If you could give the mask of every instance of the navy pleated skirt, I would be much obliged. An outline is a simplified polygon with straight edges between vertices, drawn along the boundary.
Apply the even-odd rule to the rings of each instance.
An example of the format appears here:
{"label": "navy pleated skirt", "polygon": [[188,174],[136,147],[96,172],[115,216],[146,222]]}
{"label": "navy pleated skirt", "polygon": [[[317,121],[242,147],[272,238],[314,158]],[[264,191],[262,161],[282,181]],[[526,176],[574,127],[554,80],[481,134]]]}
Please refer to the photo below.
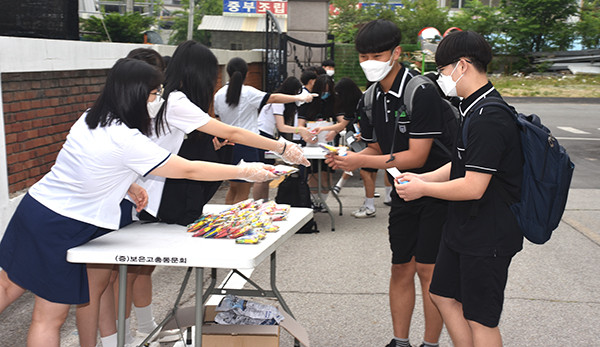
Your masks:
{"label": "navy pleated skirt", "polygon": [[0,266],[7,274],[11,281],[32,292],[42,298],[55,303],[72,304],[81,304],[89,302],[89,291],[86,264],[68,263],[65,257],[68,249],[81,245],[96,237],[109,232],[96,226],[65,217],[50,210],[29,195],[26,194],[17,208],[0,243]]}

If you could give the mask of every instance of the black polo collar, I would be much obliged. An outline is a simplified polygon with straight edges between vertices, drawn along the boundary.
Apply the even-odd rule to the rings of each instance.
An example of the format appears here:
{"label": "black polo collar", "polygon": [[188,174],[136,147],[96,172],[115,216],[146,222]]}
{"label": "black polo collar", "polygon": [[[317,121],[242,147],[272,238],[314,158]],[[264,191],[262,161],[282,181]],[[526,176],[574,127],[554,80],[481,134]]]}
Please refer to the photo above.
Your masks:
{"label": "black polo collar", "polygon": [[[391,95],[400,100],[405,85],[408,81],[409,75],[410,75],[407,69],[403,65],[398,72],[390,89],[386,94]],[[379,93],[383,93],[383,91],[380,83],[378,81],[377,88],[377,98],[379,95]]]}
{"label": "black polo collar", "polygon": [[459,105],[459,109],[462,116],[464,117],[475,104],[486,97],[490,93],[495,90],[494,86],[488,81],[486,85],[483,86],[465,99],[463,99]]}

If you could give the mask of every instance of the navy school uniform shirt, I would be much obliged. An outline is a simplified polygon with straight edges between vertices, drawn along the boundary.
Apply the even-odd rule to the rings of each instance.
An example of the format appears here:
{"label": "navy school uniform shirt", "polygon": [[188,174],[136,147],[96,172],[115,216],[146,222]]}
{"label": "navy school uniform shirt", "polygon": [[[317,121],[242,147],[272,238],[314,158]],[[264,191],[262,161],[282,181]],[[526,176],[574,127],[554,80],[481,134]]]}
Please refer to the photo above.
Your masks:
{"label": "navy school uniform shirt", "polygon": [[465,117],[472,117],[468,122],[467,141],[465,146],[462,137],[463,128],[459,129],[456,150],[452,157],[451,179],[464,177],[467,171],[472,171],[491,174],[492,178],[482,198],[477,200],[450,202],[444,234],[444,240],[451,249],[464,254],[478,256],[511,256],[522,249],[523,237],[516,220],[509,208],[510,204],[519,200],[522,177],[522,169],[523,161],[519,133],[516,123],[506,111],[496,107],[485,107],[475,113],[471,112],[477,103],[487,97],[501,97],[489,81],[486,85],[462,101],[459,107],[464,122]]}
{"label": "navy school uniform shirt", "polygon": [[[368,143],[378,143],[383,154],[390,154],[392,149],[392,142],[394,142],[393,153],[409,150],[409,138],[423,139],[430,138],[439,138],[446,148],[454,148],[454,138],[444,132],[443,103],[435,87],[429,85],[418,89],[415,93],[413,101],[413,114],[408,117],[401,117],[400,109],[403,104],[403,94],[405,86],[415,73],[403,67],[398,73],[389,91],[385,93],[378,83],[375,93],[375,100],[373,104],[372,118],[370,122],[364,112],[364,94],[359,103],[358,116],[362,139]],[[421,173],[432,171],[451,161],[449,157],[439,145],[432,143],[432,147],[424,166],[406,171]],[[395,190],[391,190],[392,206],[407,204],[404,200],[400,199]],[[400,117],[397,128],[395,125],[396,116]],[[422,198],[413,202],[425,201],[431,198]],[[394,132],[396,133],[395,141],[393,141]]]}

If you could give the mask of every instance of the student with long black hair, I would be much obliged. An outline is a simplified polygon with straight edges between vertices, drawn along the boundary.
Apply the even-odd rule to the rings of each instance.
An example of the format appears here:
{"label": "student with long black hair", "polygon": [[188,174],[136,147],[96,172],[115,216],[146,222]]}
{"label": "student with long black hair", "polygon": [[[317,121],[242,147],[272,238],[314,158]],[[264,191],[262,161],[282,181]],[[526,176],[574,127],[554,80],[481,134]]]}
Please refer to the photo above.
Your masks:
{"label": "student with long black hair", "polygon": [[139,210],[146,205],[148,197],[143,189],[134,183],[137,177],[149,175],[200,180],[219,180],[225,178],[238,178],[252,180],[268,180],[275,176],[261,163],[235,166],[185,160],[160,147],[147,137],[151,133],[152,123],[147,106],[160,95],[163,75],[158,69],[138,60],[120,59],[109,72],[104,89],[92,107],[81,116],[72,127],[51,171],[29,189],[13,215],[0,245],[0,313],[27,290],[34,292],[35,302],[27,345],[59,347],[60,343],[60,329],[68,314],[70,305],[77,304],[77,323],[82,347],[92,347],[96,345],[98,314],[100,296],[108,284],[111,267],[101,265],[91,266],[66,262],[66,251],[119,227],[119,203],[128,192],[132,196]]}
{"label": "student with long black hair", "polygon": [[[211,106],[218,73],[218,62],[216,56],[205,46],[194,41],[186,41],[178,46],[171,58],[166,70],[162,97],[154,100],[151,106],[154,120],[151,137],[154,142],[171,153],[179,153],[185,137],[207,135],[214,136],[213,143],[217,149],[227,143],[241,144],[272,151],[291,163],[309,165],[298,146],[285,140],[275,141],[238,127],[227,125],[212,118],[208,113]],[[165,185],[164,177],[148,176],[138,180],[138,184],[148,191],[149,200],[144,212],[153,217],[159,217],[159,211]],[[115,314],[107,311],[102,320],[108,326],[101,330],[101,335],[114,340],[117,328],[113,324]],[[224,176],[221,180],[229,179]],[[218,138],[225,139],[220,142]]]}
{"label": "student with long black hair", "polygon": [[[226,68],[230,81],[217,92],[214,97],[214,111],[223,123],[242,128],[259,135],[258,118],[259,112],[263,106],[270,103],[312,102],[312,94],[302,95],[289,95],[277,93],[270,94],[244,84],[248,70],[248,65],[242,58],[236,57],[229,61]],[[232,164],[236,164],[242,160],[247,161],[258,161],[260,156],[257,148],[270,149],[251,144],[240,142],[234,146]],[[232,204],[248,198],[251,186],[248,182],[231,181],[229,190],[226,197],[226,204]]]}
{"label": "student with long black hair", "polygon": [[[299,110],[298,119],[299,117],[298,125],[310,128],[308,123],[319,121],[328,121],[333,124],[339,121],[343,121],[343,116],[336,115],[335,108],[337,96],[334,89],[335,85],[332,79],[324,73],[317,76],[312,89],[312,92],[318,95],[312,102],[305,105]],[[331,185],[330,178],[330,169],[322,160],[314,160],[311,162],[322,166],[321,177],[321,188],[318,187],[317,167],[308,168],[308,183],[311,190],[316,191],[320,189],[323,194],[327,194]],[[316,205],[314,209],[323,211],[322,206]],[[315,135],[314,140],[306,142],[315,143],[318,141]],[[315,133],[319,132],[318,128],[310,129]]]}
{"label": "student with long black hair", "polygon": [[[310,140],[313,136],[307,128],[298,125],[297,110],[297,103],[292,102],[283,104],[275,103],[264,106],[261,110],[258,119],[259,135],[274,139],[277,135],[286,137],[290,140],[295,141],[302,139],[305,141]],[[285,79],[276,91],[278,93],[293,95],[302,93],[302,83],[295,76],[290,76]],[[253,198],[257,200],[260,199],[268,199],[268,182],[258,182],[253,185]],[[259,161],[269,164],[275,163],[270,159],[264,159],[264,151],[259,151]]]}

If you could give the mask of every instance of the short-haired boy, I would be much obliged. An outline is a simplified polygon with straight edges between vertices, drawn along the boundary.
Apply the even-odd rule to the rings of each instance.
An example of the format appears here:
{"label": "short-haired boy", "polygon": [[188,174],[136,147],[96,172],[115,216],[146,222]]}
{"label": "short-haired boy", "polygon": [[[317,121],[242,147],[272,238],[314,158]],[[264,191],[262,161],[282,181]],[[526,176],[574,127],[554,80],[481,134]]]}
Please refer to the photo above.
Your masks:
{"label": "short-haired boy", "polygon": [[[452,148],[453,137],[444,132],[443,103],[435,87],[431,85],[416,89],[413,101],[413,111],[410,117],[402,112],[404,88],[414,73],[399,65],[401,32],[394,23],[382,19],[369,22],[359,30],[355,42],[360,64],[368,80],[377,83],[372,104],[372,120],[364,110],[365,96],[360,100],[358,113],[362,139],[368,143],[368,147],[359,153],[348,152],[345,157],[331,156],[328,161],[332,167],[351,170],[361,167],[367,167],[383,169],[395,167],[402,171],[426,172],[434,170],[448,163],[450,158],[438,144],[434,145],[434,139],[438,138],[447,148]],[[429,197],[409,202],[402,200],[393,190],[388,227],[390,244],[392,252],[392,262],[389,295],[394,335],[388,347],[409,347],[409,329],[415,303],[415,274],[419,279],[422,290],[425,321],[425,330],[422,346],[437,346],[443,324],[440,314],[431,301],[428,293],[429,285],[433,271],[447,209],[447,202]]]}
{"label": "short-haired boy", "polygon": [[[426,196],[449,200],[448,216],[430,288],[433,301],[439,309],[455,347],[498,347],[503,345],[498,325],[502,309],[509,266],[513,256],[522,249],[523,236],[509,207],[511,201],[519,201],[523,160],[518,129],[512,115],[497,107],[489,106],[471,113],[485,97],[501,97],[487,78],[486,69],[492,58],[491,48],[482,36],[474,32],[466,31],[451,33],[441,41],[436,52],[436,62],[440,76],[437,81],[443,91],[449,96],[463,97],[459,110],[468,129],[460,129],[451,163],[435,171],[422,174],[403,174],[400,179],[409,183],[395,184],[398,195],[408,201]],[[467,131],[466,144],[463,140],[463,131]]]}

